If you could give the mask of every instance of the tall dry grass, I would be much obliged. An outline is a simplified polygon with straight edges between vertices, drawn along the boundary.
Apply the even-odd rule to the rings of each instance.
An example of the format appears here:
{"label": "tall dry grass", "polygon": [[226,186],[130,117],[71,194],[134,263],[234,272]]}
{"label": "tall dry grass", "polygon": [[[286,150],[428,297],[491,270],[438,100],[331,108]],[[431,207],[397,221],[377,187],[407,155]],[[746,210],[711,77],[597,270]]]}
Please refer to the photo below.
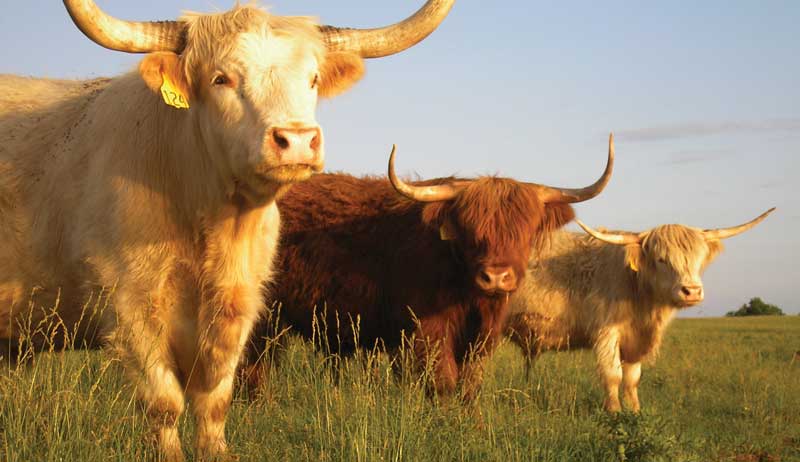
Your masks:
{"label": "tall dry grass", "polygon": [[[644,413],[608,416],[601,410],[602,394],[594,376],[594,362],[590,352],[547,353],[536,363],[528,380],[521,356],[509,345],[503,345],[487,365],[484,387],[474,406],[463,407],[457,401],[435,402],[425,397],[425,378],[409,373],[397,380],[389,357],[379,352],[359,352],[355,358],[341,359],[294,337],[287,337],[268,353],[277,362],[268,383],[252,399],[240,391],[232,406],[227,431],[232,450],[243,461],[289,460],[296,461],[416,461],[420,460],[507,461],[693,461],[800,461],[800,358],[800,318],[796,317],[677,320],[668,333],[658,362],[645,368],[640,392]],[[43,352],[21,366],[6,366],[0,377],[0,461],[114,461],[153,460],[153,450],[143,442],[147,426],[121,376],[118,363],[104,352],[79,350],[65,352]],[[184,415],[180,425],[187,450],[193,440],[191,419]]]}

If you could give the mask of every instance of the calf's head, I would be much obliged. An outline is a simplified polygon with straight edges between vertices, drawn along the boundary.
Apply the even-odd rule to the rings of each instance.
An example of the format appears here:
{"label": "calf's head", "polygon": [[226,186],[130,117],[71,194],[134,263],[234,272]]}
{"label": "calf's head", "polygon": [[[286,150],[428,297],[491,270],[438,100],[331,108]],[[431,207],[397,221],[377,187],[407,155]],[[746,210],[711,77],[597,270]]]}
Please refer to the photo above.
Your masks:
{"label": "calf's head", "polygon": [[625,246],[625,259],[628,269],[636,273],[640,284],[653,293],[657,301],[681,308],[694,306],[703,301],[704,293],[701,276],[707,266],[723,248],[720,240],[742,233],[758,224],[776,209],[772,208],[748,223],[730,228],[705,230],[676,224],[662,225],[641,233],[615,232],[606,232],[593,229],[578,220],[575,221],[588,233],[595,238],[608,243]]}
{"label": "calf's head", "polygon": [[587,200],[603,191],[611,176],[614,155],[613,138],[609,139],[608,161],[604,173],[593,185],[579,189],[558,188],[532,183],[525,183],[506,178],[485,177],[469,180],[450,179],[438,184],[412,185],[399,180],[394,170],[394,148],[389,161],[389,178],[396,191],[407,198],[426,203],[421,216],[424,225],[438,231],[441,240],[450,241],[466,271],[473,288],[485,295],[505,295],[515,291],[524,276],[531,249],[551,231],[563,226],[575,217],[570,204]]}
{"label": "calf's head", "polygon": [[151,53],[140,62],[140,73],[147,86],[163,97],[165,103],[188,112],[216,169],[236,181],[245,196],[256,200],[274,188],[274,184],[302,180],[323,168],[324,148],[322,131],[314,117],[318,97],[332,97],[346,90],[364,74],[363,59],[386,56],[409,48],[433,31],[449,12],[454,0],[430,0],[415,15],[395,25],[369,30],[345,29],[318,25],[308,18],[274,16],[252,5],[237,6],[227,12],[216,14],[187,14],[177,21],[143,22],[122,21],[105,14],[90,0],[63,0],[74,22],[90,38],[106,48],[135,53]]}

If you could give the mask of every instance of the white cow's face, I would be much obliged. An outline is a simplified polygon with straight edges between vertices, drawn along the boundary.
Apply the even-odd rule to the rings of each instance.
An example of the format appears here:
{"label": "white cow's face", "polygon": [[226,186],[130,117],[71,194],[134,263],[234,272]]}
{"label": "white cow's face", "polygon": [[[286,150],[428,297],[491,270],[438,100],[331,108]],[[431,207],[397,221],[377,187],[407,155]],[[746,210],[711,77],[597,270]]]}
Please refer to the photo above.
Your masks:
{"label": "white cow's face", "polygon": [[202,95],[201,127],[203,132],[219,143],[236,178],[247,193],[257,195],[263,183],[290,182],[307,179],[312,173],[321,171],[324,164],[323,135],[315,116],[318,94],[320,65],[312,47],[287,36],[272,35],[266,30],[241,34],[233,51],[203,72],[203,79],[197,83]]}
{"label": "white cow's face", "polygon": [[324,147],[322,131],[315,118],[318,96],[331,96],[344,90],[361,77],[363,70],[362,58],[348,53],[328,53],[317,34],[315,25],[301,23],[281,23],[282,28],[254,19],[246,29],[212,40],[196,31],[208,17],[198,17],[189,32],[189,45],[180,57],[171,53],[155,53],[147,57],[140,67],[146,80],[156,74],[151,88],[162,84],[161,74],[168,70],[174,70],[170,80],[185,88],[192,116],[197,123],[198,133],[220,171],[229,172],[241,193],[250,201],[259,202],[271,196],[279,185],[307,179],[312,173],[322,171],[324,163]]}
{"label": "white cow's face", "polygon": [[[721,243],[717,240],[706,240],[701,231],[681,225],[664,225],[653,229],[644,235],[640,244],[629,246],[628,253],[629,265],[638,271],[640,279],[651,288],[658,301],[679,307],[690,307],[702,302],[704,298],[703,284],[701,277],[705,268],[721,250]],[[632,249],[635,245],[639,250]],[[632,254],[639,252],[638,256]]]}

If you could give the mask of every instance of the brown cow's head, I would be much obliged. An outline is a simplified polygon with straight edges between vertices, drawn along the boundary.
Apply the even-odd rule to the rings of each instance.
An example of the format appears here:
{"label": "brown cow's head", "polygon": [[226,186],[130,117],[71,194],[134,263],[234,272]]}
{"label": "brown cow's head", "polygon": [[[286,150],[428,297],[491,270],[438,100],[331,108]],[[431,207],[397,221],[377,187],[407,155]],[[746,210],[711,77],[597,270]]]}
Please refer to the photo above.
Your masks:
{"label": "brown cow's head", "polygon": [[451,241],[467,268],[475,289],[486,295],[505,295],[515,291],[524,275],[532,244],[537,244],[551,231],[564,225],[575,217],[570,204],[587,200],[601,193],[610,178],[614,154],[612,137],[609,142],[608,162],[605,171],[599,180],[589,187],[580,189],[567,189],[520,182],[508,178],[482,177],[472,180],[450,180],[442,184],[422,186],[412,186],[399,179],[394,171],[394,148],[389,163],[389,177],[395,189],[401,194],[414,200],[427,203],[422,212],[422,222],[437,231],[441,239]]}
{"label": "brown cow's head", "polygon": [[657,302],[664,303],[681,308],[690,307],[702,302],[704,295],[701,276],[705,268],[723,248],[720,240],[743,232],[755,226],[775,209],[772,208],[748,223],[731,228],[715,230],[703,230],[676,224],[659,226],[641,233],[633,233],[607,232],[595,230],[576,220],[583,229],[595,238],[612,244],[625,245],[625,257],[628,268],[637,274],[640,285],[653,294]]}
{"label": "brown cow's head", "polygon": [[237,6],[228,12],[207,15],[189,14],[176,21],[143,23],[118,20],[99,10],[92,0],[63,0],[74,22],[92,40],[105,47],[126,52],[150,53],[140,64],[140,73],[146,84],[170,105],[187,110],[202,141],[217,168],[235,180],[246,197],[257,201],[276,184],[303,180],[322,169],[324,161],[323,136],[314,116],[318,97],[332,97],[346,90],[364,74],[363,59],[387,56],[411,47],[432,32],[449,12],[454,0],[430,0],[413,16],[400,23],[379,29],[361,30],[319,26],[309,18],[273,16],[252,5]]}

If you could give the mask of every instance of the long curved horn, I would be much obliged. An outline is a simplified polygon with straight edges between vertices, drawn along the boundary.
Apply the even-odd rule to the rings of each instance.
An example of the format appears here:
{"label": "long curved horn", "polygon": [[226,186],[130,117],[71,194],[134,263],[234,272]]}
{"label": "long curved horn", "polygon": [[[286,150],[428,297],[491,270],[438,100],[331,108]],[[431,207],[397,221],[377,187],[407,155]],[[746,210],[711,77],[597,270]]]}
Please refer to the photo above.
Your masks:
{"label": "long curved horn", "polygon": [[329,51],[348,51],[359,55],[364,58],[380,58],[401,52],[413,46],[425,38],[436,29],[448,14],[456,0],[428,0],[423,7],[410,17],[398,23],[386,27],[371,29],[362,29],[342,28],[326,25],[320,27]]}
{"label": "long curved horn", "polygon": [[715,240],[728,238],[744,232],[754,227],[766,218],[770,214],[777,208],[772,207],[761,215],[747,223],[737,226],[729,228],[716,229],[702,230],[703,234],[706,240]]}
{"label": "long curved horn", "polygon": [[421,186],[416,186],[405,183],[397,177],[394,166],[396,150],[396,145],[393,145],[389,160],[388,175],[391,183],[395,190],[402,195],[410,199],[420,202],[431,202],[449,200],[455,198],[470,181],[458,181],[439,185]]}
{"label": "long curved horn", "polygon": [[586,225],[578,219],[574,221],[587,233],[598,240],[612,244],[619,245],[637,244],[641,241],[641,237],[637,234],[633,233],[611,233],[598,231]]}
{"label": "long curved horn", "polygon": [[91,40],[104,47],[114,50],[132,53],[146,53],[158,51],[171,51],[179,54],[185,46],[185,27],[176,21],[140,22],[120,20],[103,12],[92,0],[62,0],[68,12],[76,26]]}
{"label": "long curved horn", "polygon": [[554,187],[533,183],[526,183],[540,189],[540,197],[544,203],[554,202],[569,203],[574,203],[586,201],[600,194],[609,182],[613,169],[615,152],[613,132],[609,136],[609,141],[607,165],[601,177],[594,183],[590,186],[578,189],[562,188]]}

